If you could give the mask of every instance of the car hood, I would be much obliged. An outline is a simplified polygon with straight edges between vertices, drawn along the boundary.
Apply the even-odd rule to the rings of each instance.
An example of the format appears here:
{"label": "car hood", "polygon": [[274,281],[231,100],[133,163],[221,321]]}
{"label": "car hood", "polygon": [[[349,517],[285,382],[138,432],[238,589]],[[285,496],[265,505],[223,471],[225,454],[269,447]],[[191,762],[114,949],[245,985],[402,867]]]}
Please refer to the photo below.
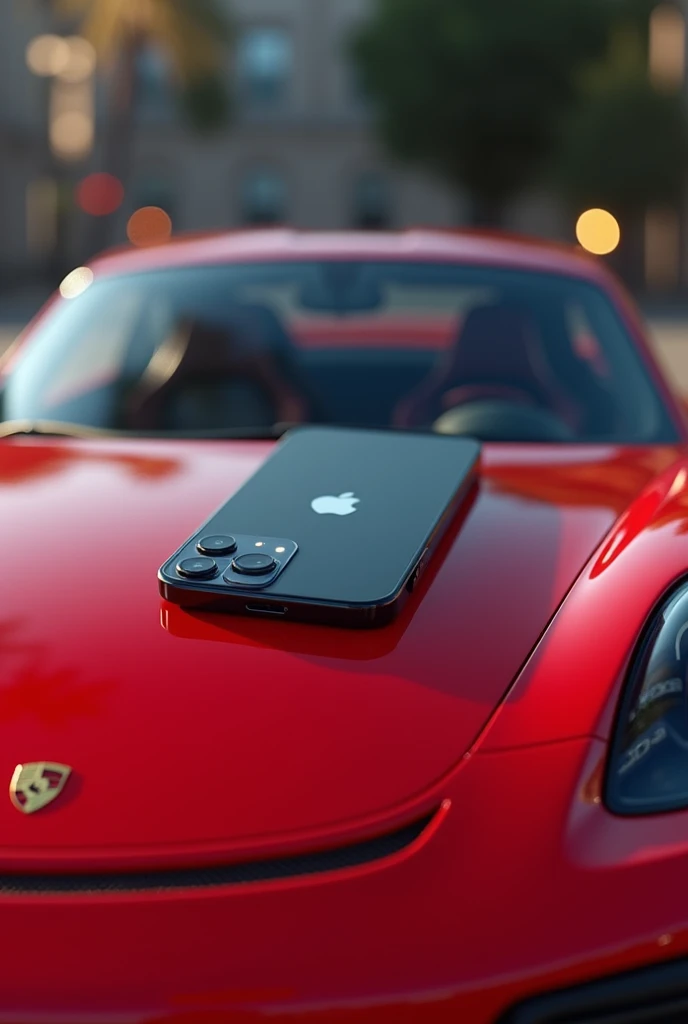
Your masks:
{"label": "car hood", "polygon": [[9,439],[0,446],[0,523],[2,574],[0,613],[0,787],[8,786],[16,765],[47,760],[71,766],[72,774],[59,798],[36,814],[22,814],[0,793],[0,866],[6,868],[195,863],[295,849],[367,834],[402,820],[470,748],[515,677],[582,567],[631,499],[678,455],[672,448],[485,447],[479,489],[397,622],[381,630],[358,631],[185,612],[160,601],[156,571],[165,558],[247,479],[271,450],[265,442],[92,441]]}

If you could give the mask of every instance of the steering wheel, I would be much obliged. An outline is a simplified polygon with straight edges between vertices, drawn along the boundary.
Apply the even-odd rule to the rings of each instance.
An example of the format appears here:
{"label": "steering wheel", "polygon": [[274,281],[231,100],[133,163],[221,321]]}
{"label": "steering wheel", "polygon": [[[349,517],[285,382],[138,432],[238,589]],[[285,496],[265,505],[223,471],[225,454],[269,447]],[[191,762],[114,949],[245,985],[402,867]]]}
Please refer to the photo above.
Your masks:
{"label": "steering wheel", "polygon": [[575,434],[565,423],[552,413],[540,407],[532,407],[516,402],[494,399],[484,399],[465,403],[447,411],[433,423],[433,432],[447,435],[467,435],[484,441],[536,443],[569,442],[575,440]]}

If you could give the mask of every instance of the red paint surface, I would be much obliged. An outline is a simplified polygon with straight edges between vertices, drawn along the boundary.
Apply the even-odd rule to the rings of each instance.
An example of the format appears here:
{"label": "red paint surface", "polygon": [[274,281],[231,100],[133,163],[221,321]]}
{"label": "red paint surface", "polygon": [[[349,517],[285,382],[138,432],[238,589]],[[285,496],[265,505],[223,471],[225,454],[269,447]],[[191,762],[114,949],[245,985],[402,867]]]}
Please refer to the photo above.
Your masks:
{"label": "red paint surface", "polygon": [[[465,760],[570,585],[628,503],[679,454],[674,449],[487,448],[481,492],[401,620],[388,630],[364,633],[191,615],[159,602],[155,573],[168,551],[250,474],[270,448],[262,443],[16,441],[0,447],[0,528],[5,538],[3,591],[7,598],[0,624],[0,770],[9,778],[17,762],[48,757],[74,766],[74,777],[53,806],[28,819],[0,800],[0,867],[8,870],[194,865],[325,846],[385,831],[448,799],[453,806],[434,833],[391,862],[315,878],[193,893],[3,899],[5,974],[0,986],[3,1005],[27,1005],[21,951],[37,932],[62,936],[41,977],[52,1006],[141,1010],[210,1002],[225,1009],[246,996],[247,1003],[322,1004],[387,997],[392,1004],[427,991],[426,1016],[404,1019],[447,1020],[485,985],[487,1009],[507,997],[493,980],[515,972],[524,986],[573,959],[584,963],[633,935],[643,944],[676,922],[659,914],[655,899],[639,929],[637,899],[624,917],[608,885],[610,847],[632,857],[648,835],[644,823],[619,822],[576,795],[605,749],[592,736],[618,686],[613,672],[578,688],[587,717],[564,714],[558,688],[569,664],[593,647],[580,641],[521,694],[528,667],[469,761]],[[657,557],[682,524],[666,506],[667,526],[642,530],[595,583],[584,572],[555,623],[563,631],[582,594],[622,569],[641,549],[657,569],[650,596],[672,577],[669,560]],[[673,864],[688,842],[687,816],[668,817],[666,842],[649,859]],[[614,924],[591,932],[585,907],[600,908],[599,885],[615,906]],[[632,647],[639,623],[618,613],[614,623],[619,649]],[[579,924],[543,934],[556,886],[559,916]],[[87,968],[76,977],[67,965],[76,955]],[[102,575],[96,553],[108,551]]]}
{"label": "red paint surface", "polygon": [[[323,834],[349,832],[395,817],[453,768],[480,733],[572,581],[615,519],[603,487],[581,505],[539,497],[512,483],[513,464],[492,455],[477,499],[451,547],[435,564],[436,575],[391,629],[362,633],[215,616],[198,619],[173,607],[159,608],[156,575],[159,565],[199,523],[251,474],[270,449],[265,444],[35,441],[5,441],[0,464],[0,533],[11,540],[3,557],[3,586],[12,599],[1,618],[4,673],[0,696],[0,778],[20,761],[46,758],[71,765],[82,785],[70,785],[74,798],[28,822],[0,802],[0,865],[161,861],[251,852],[289,842],[307,846]],[[614,451],[584,452],[578,462],[541,449],[562,487],[585,467],[603,482],[619,462],[629,473],[629,491],[643,486],[657,455],[624,456]],[[537,465],[536,479],[550,473],[547,466]]]}
{"label": "red paint surface", "polygon": [[[0,798],[0,870],[65,870],[218,863],[325,847],[383,832],[442,805],[443,809],[418,842],[389,860],[319,876],[223,888],[132,894],[1,898],[0,1022],[55,1024],[59,1021],[209,1024],[246,1024],[264,1019],[321,1024],[489,1024],[513,1001],[553,987],[688,953],[688,908],[681,899],[688,865],[688,812],[629,821],[612,817],[600,803],[601,778],[612,716],[639,631],[659,596],[688,569],[688,493],[682,448],[486,446],[480,490],[398,622],[385,630],[361,633],[185,613],[159,601],[155,571],[168,553],[245,480],[270,450],[262,443],[10,439],[0,442],[0,781],[21,761],[48,759],[71,764],[75,773],[54,805],[28,818]],[[523,247],[522,260],[546,260],[540,250]]]}

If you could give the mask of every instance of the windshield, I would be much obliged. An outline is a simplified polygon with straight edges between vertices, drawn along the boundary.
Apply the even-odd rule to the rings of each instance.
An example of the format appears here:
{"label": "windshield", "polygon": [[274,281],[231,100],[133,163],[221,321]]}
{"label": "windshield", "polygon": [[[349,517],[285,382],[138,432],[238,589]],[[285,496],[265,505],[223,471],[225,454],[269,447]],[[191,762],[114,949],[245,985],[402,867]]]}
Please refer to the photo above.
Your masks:
{"label": "windshield", "polygon": [[58,421],[128,432],[263,434],[308,422],[469,434],[485,440],[650,443],[676,440],[675,430],[615,309],[602,290],[586,282],[557,275],[448,264],[319,261],[176,268],[98,278],[77,298],[60,300],[38,328],[9,374],[2,396],[2,418]]}

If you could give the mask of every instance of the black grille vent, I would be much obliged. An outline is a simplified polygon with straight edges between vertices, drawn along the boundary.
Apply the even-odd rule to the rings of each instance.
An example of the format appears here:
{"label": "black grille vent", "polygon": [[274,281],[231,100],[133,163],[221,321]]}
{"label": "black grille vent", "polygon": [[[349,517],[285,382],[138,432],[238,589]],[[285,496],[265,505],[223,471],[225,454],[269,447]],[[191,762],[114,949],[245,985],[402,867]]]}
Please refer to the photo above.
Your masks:
{"label": "black grille vent", "polygon": [[531,1001],[515,1008],[501,1020],[501,1024],[685,1024],[688,1020],[688,960],[683,959],[645,968],[574,988],[558,991]]}
{"label": "black grille vent", "polygon": [[359,843],[320,852],[240,864],[199,868],[140,872],[60,874],[0,874],[0,895],[65,894],[153,891],[218,887],[281,879],[334,871],[377,861],[403,850],[418,838],[434,817],[433,813],[397,831]]}

